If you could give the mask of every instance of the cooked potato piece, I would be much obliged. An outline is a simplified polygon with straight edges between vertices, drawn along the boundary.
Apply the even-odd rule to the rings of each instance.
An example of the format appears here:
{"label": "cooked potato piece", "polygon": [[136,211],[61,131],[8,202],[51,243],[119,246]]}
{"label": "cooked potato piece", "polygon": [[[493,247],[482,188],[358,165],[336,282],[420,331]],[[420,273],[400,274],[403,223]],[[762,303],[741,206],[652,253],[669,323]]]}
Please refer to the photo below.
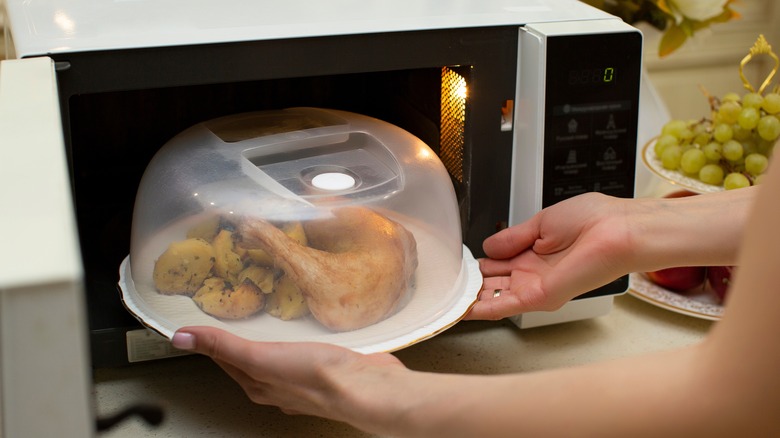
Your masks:
{"label": "cooked potato piece", "polygon": [[[296,222],[287,222],[280,226],[280,229],[297,242],[304,246],[308,244],[308,240],[301,222],[294,221]],[[255,248],[256,249],[246,249],[246,256],[254,263],[261,266],[273,267],[274,264],[273,257],[263,250]]]}
{"label": "cooked potato piece", "polygon": [[299,288],[295,284],[288,276],[283,276],[276,280],[274,287],[274,292],[268,295],[266,301],[266,312],[285,321],[298,318],[308,314],[309,310],[303,295]]}
{"label": "cooked potato piece", "polygon": [[182,294],[191,295],[198,290],[210,273],[215,262],[215,255],[213,246],[201,238],[193,238],[171,243],[167,249],[158,259],[155,263],[153,274],[154,284],[158,291],[164,294]]}
{"label": "cooked potato piece", "polygon": [[215,317],[225,319],[244,319],[260,311],[264,307],[265,296],[260,289],[248,280],[233,289],[229,283],[220,278],[213,277],[206,280],[201,288],[197,291],[193,297],[194,302],[206,313]]}
{"label": "cooked potato piece", "polygon": [[213,241],[220,229],[221,218],[215,215],[194,226],[188,230],[186,237],[189,238],[200,238],[209,242]]}
{"label": "cooked potato piece", "polygon": [[269,267],[273,267],[273,259],[268,253],[261,249],[245,249],[244,252],[245,256],[253,263],[260,266]]}
{"label": "cooked potato piece", "polygon": [[234,243],[231,232],[222,228],[214,239],[213,244],[215,257],[214,268],[216,275],[233,284],[238,284],[238,275],[243,269],[243,263],[240,257],[234,250]]}
{"label": "cooked potato piece", "polygon": [[288,222],[284,224],[281,228],[286,234],[299,243],[304,246],[308,244],[308,240],[305,233],[302,223],[296,221],[294,222]]}
{"label": "cooked potato piece", "polygon": [[274,282],[274,273],[271,269],[259,266],[251,265],[240,272],[238,276],[238,282],[242,283],[247,279],[253,283],[264,293],[268,294],[273,292]]}

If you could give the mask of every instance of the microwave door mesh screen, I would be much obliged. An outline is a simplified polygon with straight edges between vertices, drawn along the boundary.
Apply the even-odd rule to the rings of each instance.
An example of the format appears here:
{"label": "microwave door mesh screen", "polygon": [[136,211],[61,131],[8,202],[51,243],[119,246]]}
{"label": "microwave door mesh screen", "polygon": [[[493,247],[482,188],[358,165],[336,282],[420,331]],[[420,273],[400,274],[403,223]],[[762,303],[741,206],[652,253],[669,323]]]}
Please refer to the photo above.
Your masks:
{"label": "microwave door mesh screen", "polygon": [[465,78],[450,68],[442,67],[441,87],[441,111],[440,158],[445,167],[453,178],[459,183],[463,183],[463,169],[465,133],[467,87]]}

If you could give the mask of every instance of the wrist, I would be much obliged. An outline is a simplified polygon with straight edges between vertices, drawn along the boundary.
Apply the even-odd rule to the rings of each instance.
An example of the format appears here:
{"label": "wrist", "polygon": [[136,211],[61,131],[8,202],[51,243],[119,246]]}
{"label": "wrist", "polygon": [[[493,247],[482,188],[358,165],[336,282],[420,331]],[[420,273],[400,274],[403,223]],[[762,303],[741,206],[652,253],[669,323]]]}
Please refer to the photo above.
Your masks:
{"label": "wrist", "polygon": [[638,199],[633,204],[634,209],[628,221],[631,230],[632,254],[629,258],[632,272],[651,271],[674,266],[710,266],[735,264],[739,244],[755,191],[753,187],[714,194],[678,198]]}

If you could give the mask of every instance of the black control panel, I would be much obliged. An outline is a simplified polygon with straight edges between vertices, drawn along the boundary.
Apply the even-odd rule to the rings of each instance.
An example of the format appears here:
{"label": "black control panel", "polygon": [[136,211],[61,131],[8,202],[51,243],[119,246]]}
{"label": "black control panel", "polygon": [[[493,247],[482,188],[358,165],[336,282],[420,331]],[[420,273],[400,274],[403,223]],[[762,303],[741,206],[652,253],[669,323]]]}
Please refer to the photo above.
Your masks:
{"label": "black control panel", "polygon": [[550,36],[547,42],[545,118],[544,184],[542,198],[543,208],[581,193],[594,191],[621,197],[633,197],[634,189],[639,89],[638,79],[641,75],[641,36],[638,32],[584,35]]}

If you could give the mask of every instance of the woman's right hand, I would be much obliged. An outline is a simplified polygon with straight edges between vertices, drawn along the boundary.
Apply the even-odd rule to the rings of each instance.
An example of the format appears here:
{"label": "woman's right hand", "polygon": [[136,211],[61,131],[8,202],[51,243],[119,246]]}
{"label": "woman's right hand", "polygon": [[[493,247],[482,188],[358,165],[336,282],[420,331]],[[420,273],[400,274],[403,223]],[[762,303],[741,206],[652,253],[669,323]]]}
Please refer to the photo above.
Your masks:
{"label": "woman's right hand", "polygon": [[505,229],[486,239],[482,245],[487,257],[479,261],[484,280],[480,298],[466,319],[497,319],[530,311],[555,310],[576,296],[608,283],[627,273],[629,268],[626,257],[632,247],[632,239],[626,209],[630,206],[625,200],[596,193],[587,193],[561,202],[543,210],[525,222]]}
{"label": "woman's right hand", "polygon": [[544,209],[525,222],[505,229],[486,239],[483,245],[487,258],[479,260],[484,280],[479,300],[466,319],[497,319],[531,311],[554,311],[576,296],[597,288],[632,272],[644,272],[677,266],[725,266],[734,265],[751,205],[760,187],[753,187],[682,198],[655,198],[633,199],[616,198],[597,193],[587,193],[563,201]]}

